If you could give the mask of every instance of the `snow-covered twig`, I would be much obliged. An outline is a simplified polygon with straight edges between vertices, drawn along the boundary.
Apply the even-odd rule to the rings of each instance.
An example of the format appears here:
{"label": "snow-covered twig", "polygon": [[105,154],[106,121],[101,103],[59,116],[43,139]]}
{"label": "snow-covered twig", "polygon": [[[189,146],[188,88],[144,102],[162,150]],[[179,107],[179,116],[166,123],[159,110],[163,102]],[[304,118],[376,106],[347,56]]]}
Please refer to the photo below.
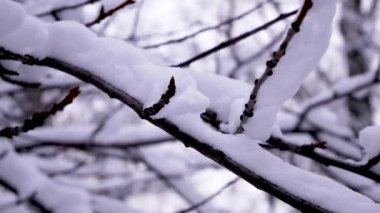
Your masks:
{"label": "snow-covered twig", "polygon": [[[326,96],[322,97],[318,97],[308,102],[307,106],[305,106],[301,114],[297,124],[294,129],[299,129],[307,118],[310,112],[311,112],[319,107],[348,96],[367,88],[377,84],[380,82],[380,65],[376,72],[371,72],[358,76],[352,77],[352,79],[346,80],[339,82],[335,87],[335,91],[334,89]],[[344,84],[345,85],[350,85],[345,87],[339,88],[339,86]]]}
{"label": "snow-covered twig", "polygon": [[317,148],[320,148],[318,143],[316,144],[317,146],[310,145],[298,146],[290,144],[284,141],[277,138],[270,138],[267,142],[269,144],[259,144],[264,148],[269,149],[276,149],[291,152],[306,157],[326,166],[331,166],[339,168],[362,176],[377,182],[380,182],[380,175],[375,172],[370,170],[370,168],[366,165],[357,165],[351,164],[343,160],[340,160],[325,156],[316,151]]}
{"label": "snow-covered twig", "polygon": [[263,85],[270,76],[272,76],[278,63],[279,63],[281,59],[286,53],[287,49],[293,38],[295,34],[299,32],[302,24],[308,12],[311,8],[313,4],[313,0],[305,0],[303,5],[295,21],[291,25],[287,32],[286,36],[281,44],[279,49],[273,53],[272,57],[266,64],[266,69],[262,76],[259,79],[255,80],[255,84],[250,96],[248,103],[245,106],[243,113],[240,118],[241,121],[236,133],[241,133],[245,130],[243,126],[247,121],[248,119],[254,116],[255,105],[256,105],[258,94],[262,85]]}

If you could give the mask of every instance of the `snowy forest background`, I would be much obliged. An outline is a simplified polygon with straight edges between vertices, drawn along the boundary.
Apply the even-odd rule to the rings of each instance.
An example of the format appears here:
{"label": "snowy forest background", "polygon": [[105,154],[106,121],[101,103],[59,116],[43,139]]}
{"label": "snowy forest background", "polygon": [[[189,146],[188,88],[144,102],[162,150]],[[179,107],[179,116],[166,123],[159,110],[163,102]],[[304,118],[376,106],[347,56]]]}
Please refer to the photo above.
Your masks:
{"label": "snowy forest background", "polygon": [[[0,212],[198,212],[295,212],[299,210],[307,212],[380,212],[380,207],[380,140],[380,89],[379,0],[218,0],[0,0]],[[276,52],[284,41],[290,42],[287,50],[276,62]],[[306,15],[298,33],[293,22],[301,15],[304,10]],[[255,97],[250,92],[261,81],[262,76],[267,76]],[[244,112],[250,100],[255,115]],[[66,19],[82,24],[55,24]],[[118,38],[100,40],[91,31],[100,37]],[[241,114],[248,120],[240,122]],[[307,9],[308,1],[314,4]]]}

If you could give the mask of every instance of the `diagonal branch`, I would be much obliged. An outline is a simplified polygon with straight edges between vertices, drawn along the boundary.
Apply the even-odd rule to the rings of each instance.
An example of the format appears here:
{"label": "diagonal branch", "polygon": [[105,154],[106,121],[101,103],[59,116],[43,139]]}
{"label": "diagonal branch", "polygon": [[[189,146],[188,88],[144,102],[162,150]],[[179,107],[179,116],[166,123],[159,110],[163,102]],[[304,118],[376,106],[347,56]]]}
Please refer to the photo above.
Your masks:
{"label": "diagonal branch", "polygon": [[218,51],[227,47],[235,44],[259,32],[264,30],[280,21],[285,19],[295,14],[296,14],[297,11],[291,11],[293,12],[285,13],[280,15],[276,18],[254,29],[244,33],[240,35],[229,40],[225,41],[214,47],[201,53],[201,54],[195,56],[187,60],[176,65],[173,65],[173,67],[187,67],[192,63],[196,61],[206,57]]}
{"label": "diagonal branch", "polygon": [[99,23],[105,19],[111,16],[128,5],[134,4],[136,2],[133,0],[127,0],[122,3],[114,8],[106,12],[105,11],[104,6],[101,7],[98,17],[94,19],[94,20],[90,22],[85,24],[85,26],[90,27],[94,25]]}
{"label": "diagonal branch", "polygon": [[241,179],[238,178],[234,178],[234,179],[225,184],[224,186],[217,191],[212,194],[205,199],[200,202],[197,203],[185,209],[179,211],[176,213],[187,213],[197,209],[202,206],[209,202],[226,190],[228,188],[236,183]]}
{"label": "diagonal branch", "polygon": [[54,104],[50,110],[37,113],[33,114],[31,118],[24,121],[22,125],[21,126],[13,127],[7,127],[1,130],[0,131],[0,137],[2,137],[11,138],[20,134],[23,133],[27,132],[43,125],[48,118],[52,115],[56,114],[57,112],[61,111],[68,105],[72,103],[74,99],[78,96],[80,92],[79,87],[72,88],[63,100],[56,104]]}

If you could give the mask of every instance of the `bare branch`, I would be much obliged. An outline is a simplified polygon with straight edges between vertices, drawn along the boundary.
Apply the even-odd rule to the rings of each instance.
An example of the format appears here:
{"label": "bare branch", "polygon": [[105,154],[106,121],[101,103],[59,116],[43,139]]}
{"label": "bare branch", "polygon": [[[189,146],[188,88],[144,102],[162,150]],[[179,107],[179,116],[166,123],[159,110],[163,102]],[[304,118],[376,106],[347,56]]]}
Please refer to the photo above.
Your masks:
{"label": "bare branch", "polygon": [[291,11],[293,12],[285,13],[280,15],[276,18],[254,29],[240,35],[229,40],[225,41],[214,47],[201,53],[201,54],[195,56],[185,61],[175,65],[172,66],[174,67],[187,67],[192,63],[196,61],[206,57],[218,51],[227,47],[235,44],[259,32],[264,30],[280,21],[285,19],[295,14],[296,14],[297,11]]}
{"label": "bare branch", "polygon": [[185,36],[178,38],[159,43],[143,46],[142,48],[148,49],[157,48],[159,47],[168,45],[182,42],[195,37],[202,33],[220,28],[223,26],[230,24],[243,18],[247,16],[256,11],[264,6],[266,2],[260,2],[259,4],[237,16],[227,19],[216,25],[203,28],[197,31]]}
{"label": "bare branch", "polygon": [[60,111],[61,111],[68,105],[72,103],[74,99],[78,96],[80,92],[79,87],[74,87],[76,88],[71,89],[64,99],[58,103],[53,105],[51,109],[49,111],[45,111],[33,114],[31,118],[24,121],[22,126],[14,127],[8,127],[1,130],[0,131],[0,137],[12,138],[13,137],[25,132],[27,132],[41,126],[45,123],[46,119]]}
{"label": "bare branch", "polygon": [[90,22],[85,24],[85,26],[90,27],[94,25],[99,23],[105,19],[111,16],[128,5],[134,4],[136,2],[133,0],[127,0],[125,1],[116,7],[106,12],[105,11],[104,6],[101,7],[98,17],[94,20]]}

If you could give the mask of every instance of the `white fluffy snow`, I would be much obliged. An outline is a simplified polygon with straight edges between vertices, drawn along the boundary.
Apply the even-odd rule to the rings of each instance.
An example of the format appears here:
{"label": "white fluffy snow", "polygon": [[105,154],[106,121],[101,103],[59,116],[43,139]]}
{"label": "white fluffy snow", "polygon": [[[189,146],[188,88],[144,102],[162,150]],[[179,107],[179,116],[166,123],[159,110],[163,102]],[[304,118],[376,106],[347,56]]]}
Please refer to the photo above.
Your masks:
{"label": "white fluffy snow", "polygon": [[194,77],[196,81],[198,86],[198,90],[208,98],[210,102],[209,109],[216,113],[218,117],[217,119],[223,122],[220,128],[225,132],[234,133],[237,127],[240,123],[240,116],[243,109],[246,101],[246,97],[249,96],[250,90],[250,86],[244,82],[213,74],[208,73],[204,73],[192,72],[192,76]]}
{"label": "white fluffy snow", "polygon": [[[22,23],[15,31],[0,39],[0,43],[2,43],[2,46],[8,49],[17,50],[18,53],[25,54],[30,54],[37,50],[41,47],[46,47],[46,43],[49,35],[47,29],[41,21],[36,18],[32,17],[27,17]],[[34,55],[39,56],[38,53]]]}
{"label": "white fluffy snow", "polygon": [[[99,38],[91,31],[84,26],[78,23],[69,21],[64,21],[48,24],[27,15],[17,3],[6,0],[0,2],[0,7],[4,10],[0,24],[4,23],[6,31],[2,29],[0,32],[0,46],[17,53],[24,54],[30,54],[39,58],[50,57],[68,62],[89,70],[106,81],[121,89],[137,99],[144,104],[144,107],[149,107],[159,101],[161,96],[167,89],[170,79],[174,76],[176,88],[176,93],[169,105],[161,112],[154,117],[159,118],[178,115],[186,113],[201,113],[208,107],[209,103],[208,99],[196,89],[197,85],[195,81],[187,71],[164,67],[155,64],[150,61],[142,50],[132,46],[123,41],[110,38]],[[109,4],[108,0],[105,3]]]}
{"label": "white fluffy snow", "polygon": [[0,1],[0,26],[1,24],[0,33],[0,39],[12,33],[17,29],[18,29],[25,19],[25,14],[22,7],[18,4],[14,3],[11,1],[6,0],[4,1]]}

